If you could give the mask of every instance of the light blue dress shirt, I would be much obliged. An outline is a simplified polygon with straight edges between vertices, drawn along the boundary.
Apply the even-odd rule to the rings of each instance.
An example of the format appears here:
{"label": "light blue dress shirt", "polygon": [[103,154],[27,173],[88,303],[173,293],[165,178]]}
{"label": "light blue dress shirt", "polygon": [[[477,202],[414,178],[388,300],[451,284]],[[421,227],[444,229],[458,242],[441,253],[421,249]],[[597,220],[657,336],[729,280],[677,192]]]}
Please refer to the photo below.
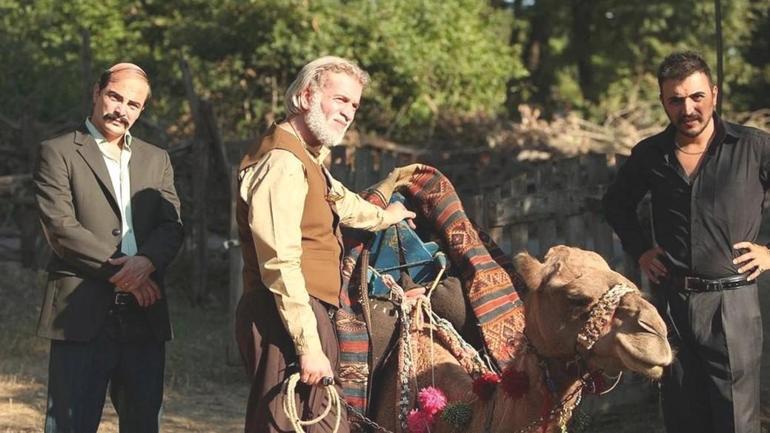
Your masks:
{"label": "light blue dress shirt", "polygon": [[107,150],[108,142],[92,123],[90,119],[86,119],[86,127],[95,140],[99,149],[103,156],[112,184],[116,197],[120,211],[122,224],[121,231],[122,235],[121,248],[121,252],[132,257],[137,251],[137,246],[133,226],[131,204],[131,192],[130,185],[129,166],[131,155],[131,145],[132,137],[129,132],[125,134],[119,160],[112,159]]}

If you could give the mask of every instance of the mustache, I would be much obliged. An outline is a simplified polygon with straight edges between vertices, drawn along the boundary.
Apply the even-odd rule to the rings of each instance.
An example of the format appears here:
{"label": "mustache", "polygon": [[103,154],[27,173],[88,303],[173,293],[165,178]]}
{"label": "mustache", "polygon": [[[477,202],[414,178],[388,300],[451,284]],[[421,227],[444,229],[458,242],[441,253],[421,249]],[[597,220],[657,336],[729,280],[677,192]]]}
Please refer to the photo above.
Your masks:
{"label": "mustache", "polygon": [[108,113],[103,116],[103,120],[110,121],[117,121],[121,122],[124,126],[128,127],[128,120],[123,116],[118,115],[114,113]]}
{"label": "mustache", "polygon": [[679,123],[681,124],[685,123],[689,121],[702,121],[702,116],[698,115],[692,115],[688,116],[683,116],[679,118]]}

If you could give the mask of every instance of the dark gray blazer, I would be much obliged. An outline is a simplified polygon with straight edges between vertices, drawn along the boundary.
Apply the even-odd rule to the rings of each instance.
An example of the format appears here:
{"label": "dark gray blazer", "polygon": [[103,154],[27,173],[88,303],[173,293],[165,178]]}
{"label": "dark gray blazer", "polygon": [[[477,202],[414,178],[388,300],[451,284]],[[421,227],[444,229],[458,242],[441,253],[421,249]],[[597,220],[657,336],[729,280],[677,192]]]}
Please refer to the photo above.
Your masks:
{"label": "dark gray blazer", "polygon": [[[42,143],[37,167],[34,176],[36,199],[45,236],[54,252],[47,268],[49,275],[37,330],[39,336],[60,340],[86,341],[94,337],[102,325],[113,299],[115,287],[107,280],[120,268],[107,263],[108,258],[121,256],[121,217],[116,198],[104,159],[94,139],[83,124],[77,131],[65,134]],[[166,268],[181,246],[183,235],[179,209],[180,205],[174,185],[173,169],[167,152],[133,137],[129,165],[132,196],[131,200],[133,224],[139,254],[148,257],[157,269],[151,278],[163,288],[163,276]],[[145,310],[158,340],[170,340],[172,335],[165,292],[163,298]]]}

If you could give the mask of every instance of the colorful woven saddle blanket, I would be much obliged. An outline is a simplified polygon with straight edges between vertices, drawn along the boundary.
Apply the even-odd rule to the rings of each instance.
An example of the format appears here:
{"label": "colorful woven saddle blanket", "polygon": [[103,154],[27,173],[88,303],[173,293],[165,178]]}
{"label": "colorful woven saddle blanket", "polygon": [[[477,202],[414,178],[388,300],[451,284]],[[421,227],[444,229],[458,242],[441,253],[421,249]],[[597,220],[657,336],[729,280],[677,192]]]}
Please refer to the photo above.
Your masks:
{"label": "colorful woven saddle blanket", "polygon": [[[463,293],[469,303],[479,325],[484,345],[497,366],[507,365],[513,354],[518,352],[524,325],[523,304],[516,290],[518,284],[511,259],[502,252],[487,235],[479,231],[469,219],[451,182],[439,171],[432,167],[419,165],[414,167],[399,182],[407,199],[429,223],[432,229],[441,239],[452,266],[460,276]],[[340,307],[335,316],[341,349],[339,377],[344,391],[344,397],[350,405],[365,413],[369,394],[371,343],[368,325],[369,313],[364,306],[368,293],[368,251],[373,235],[359,230],[344,230],[343,235],[345,250],[342,273],[343,283],[340,298]],[[360,193],[367,200],[384,208],[389,201],[392,189],[375,186]]]}

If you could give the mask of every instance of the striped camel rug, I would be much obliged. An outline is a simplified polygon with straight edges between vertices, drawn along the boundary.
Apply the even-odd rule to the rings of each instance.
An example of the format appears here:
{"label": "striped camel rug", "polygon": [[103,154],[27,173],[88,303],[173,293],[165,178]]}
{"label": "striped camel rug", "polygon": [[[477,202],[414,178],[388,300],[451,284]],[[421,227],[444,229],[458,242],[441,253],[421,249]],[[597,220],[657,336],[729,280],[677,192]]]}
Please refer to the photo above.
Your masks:
{"label": "striped camel rug", "polygon": [[[522,302],[515,288],[520,286],[509,257],[502,252],[487,235],[479,231],[469,219],[454,188],[448,179],[437,169],[423,165],[414,165],[406,182],[403,193],[422,215],[432,224],[432,228],[443,240],[445,251],[462,281],[463,292],[469,301],[478,322],[485,345],[494,361],[500,366],[505,365],[519,348],[524,327],[524,312]],[[367,406],[367,389],[370,378],[370,336],[367,329],[367,316],[362,305],[361,266],[362,253],[373,236],[371,233],[348,229],[344,234],[343,283],[340,300],[341,307],[334,316],[341,346],[340,367],[340,379],[347,403],[365,413]],[[375,186],[360,193],[363,198],[381,207],[386,207],[392,190]]]}

